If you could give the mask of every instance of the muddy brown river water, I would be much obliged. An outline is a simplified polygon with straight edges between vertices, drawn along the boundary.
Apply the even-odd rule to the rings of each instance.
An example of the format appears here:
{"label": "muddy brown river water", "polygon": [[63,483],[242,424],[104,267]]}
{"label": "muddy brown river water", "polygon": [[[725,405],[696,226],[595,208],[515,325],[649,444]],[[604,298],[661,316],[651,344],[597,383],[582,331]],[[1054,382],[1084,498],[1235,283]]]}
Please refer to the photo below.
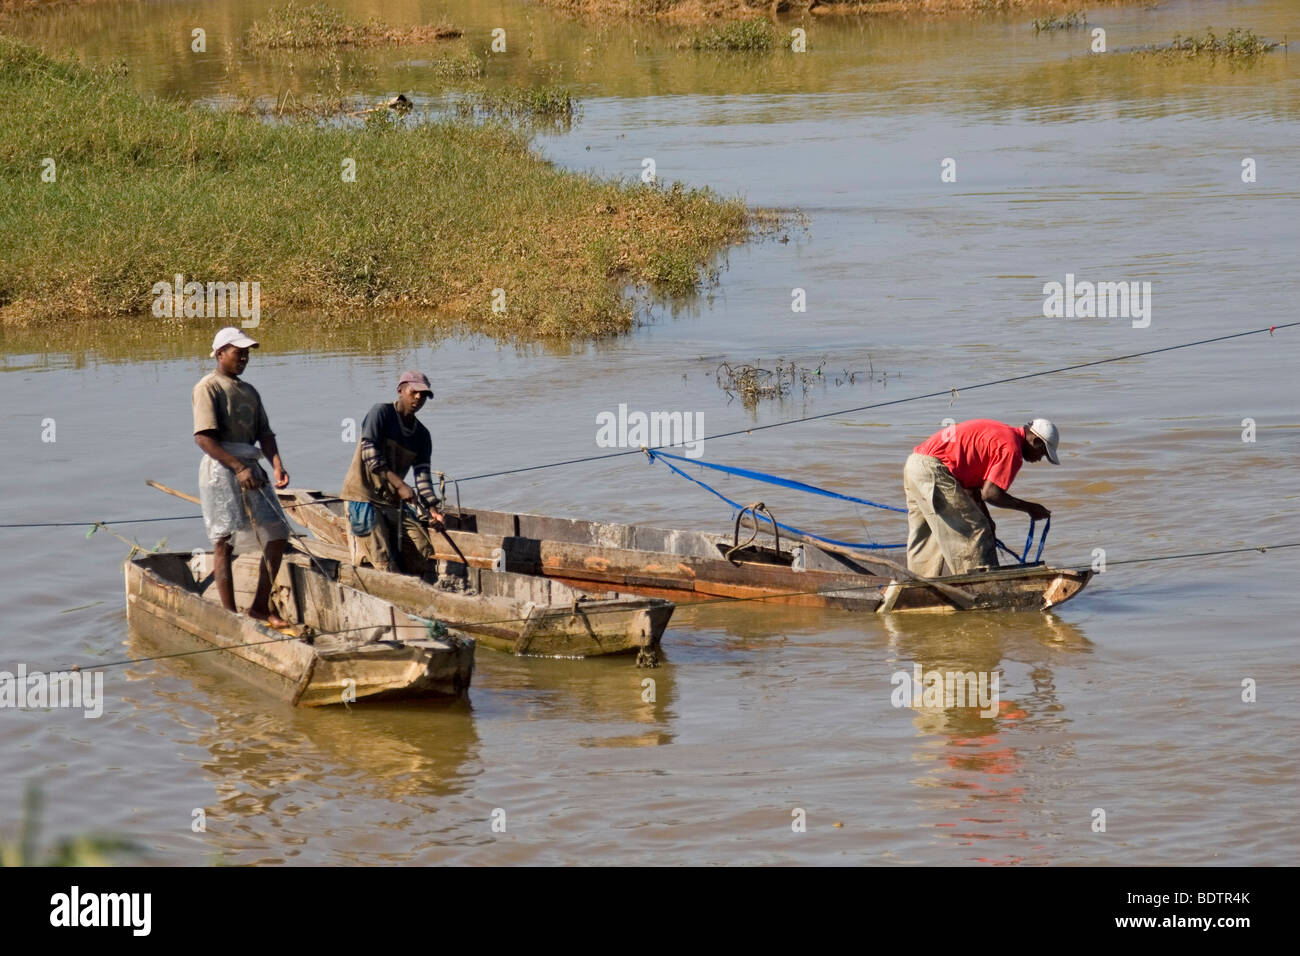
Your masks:
{"label": "muddy brown river water", "polygon": [[[596,453],[596,415],[619,408],[701,413],[708,434],[951,389],[949,395],[705,442],[704,459],[758,468],[897,505],[905,455],[948,417],[1053,418],[1062,428],[1062,466],[1026,465],[1012,491],[1054,510],[1046,559],[1064,565],[1230,548],[1300,540],[1300,336],[1296,328],[976,390],[963,386],[1295,320],[1300,59],[1277,52],[1253,68],[1088,55],[1082,33],[1034,37],[1025,17],[814,23],[811,53],[759,59],[686,53],[655,27],[584,29],[520,4],[347,4],[397,23],[447,17],[477,37],[500,25],[523,46],[488,65],[487,84],[567,81],[585,101],[572,131],[539,135],[536,146],[562,166],[633,178],[651,156],[660,175],[807,215],[808,228],[731,249],[700,298],[650,307],[644,327],[620,339],[570,347],[514,346],[394,319],[339,328],[305,317],[264,319],[246,377],[261,390],[295,485],[337,488],[350,457],[341,424],[386,397],[403,367],[426,370],[438,395],[420,415],[435,436],[435,467],[463,477]],[[666,665],[514,659],[484,649],[463,704],[291,711],[196,659],[107,668],[103,717],[64,710],[0,710],[0,833],[15,832],[25,785],[41,783],[47,837],[102,830],[138,840],[147,860],[166,864],[499,863],[1284,864],[1296,859],[1299,549],[1113,566],[1057,613],[898,617],[740,605],[678,610],[665,637]],[[217,322],[163,323],[144,317],[48,331],[0,330],[0,524],[67,521],[68,528],[0,528],[1,669],[88,666],[152,653],[124,624],[120,542],[79,522],[158,516],[179,520],[113,526],[145,544],[203,545],[192,507],[146,488],[145,478],[193,491],[196,464],[188,401]],[[236,34],[269,3],[72,6],[20,24],[20,33],[100,63],[121,56],[143,91],[220,102],[239,81],[272,95],[288,83],[312,84],[309,57],[286,66],[186,54],[189,27],[210,22],[209,38]],[[729,526],[726,506],[659,466],[631,457],[464,483],[465,503],[714,530]],[[1215,25],[1300,37],[1295,3],[1190,1],[1092,13],[1116,49]],[[902,517],[724,478],[730,498],[766,501],[783,520],[842,538],[902,541]],[[999,713],[893,706],[891,675],[917,666],[998,675]],[[1043,285],[1077,280],[1151,282],[1149,325],[1115,317],[1045,318]],[[748,410],[715,383],[719,363],[772,365],[779,359],[824,369],[820,381]],[[357,53],[365,93],[439,96],[410,50]],[[1004,513],[998,532],[1015,547],[1024,539],[1024,515]],[[956,182],[940,182],[943,159],[956,159]],[[1258,181],[1242,182],[1242,159],[1255,159]],[[807,311],[791,311],[793,289],[805,289]]]}

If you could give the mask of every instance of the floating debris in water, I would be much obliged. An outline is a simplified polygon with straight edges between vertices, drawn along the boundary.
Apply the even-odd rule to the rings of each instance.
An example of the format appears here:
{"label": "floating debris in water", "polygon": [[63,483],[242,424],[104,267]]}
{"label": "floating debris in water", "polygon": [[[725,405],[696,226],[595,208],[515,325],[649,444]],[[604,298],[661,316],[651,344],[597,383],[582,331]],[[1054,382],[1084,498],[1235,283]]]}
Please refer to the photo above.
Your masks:
{"label": "floating debris in water", "polygon": [[715,381],[732,400],[738,396],[746,409],[754,409],[762,399],[785,399],[797,389],[806,397],[814,386],[850,386],[862,383],[887,385],[889,372],[875,372],[873,360],[868,356],[869,369],[865,370],[851,370],[827,371],[828,360],[824,359],[814,367],[803,367],[792,361],[787,364],[783,358],[777,359],[775,368],[769,369],[749,364],[733,365],[724,361],[715,368]]}
{"label": "floating debris in water", "polygon": [[64,609],[57,613],[65,614],[66,613],[70,613],[90,608],[104,604],[105,602],[101,600],[92,603],[75,607]]}
{"label": "floating debris in water", "polygon": [[1031,23],[1035,33],[1048,31],[1078,29],[1087,25],[1087,17],[1085,12],[1081,10],[1074,10],[1058,16],[1055,15],[1041,18],[1035,18]]}

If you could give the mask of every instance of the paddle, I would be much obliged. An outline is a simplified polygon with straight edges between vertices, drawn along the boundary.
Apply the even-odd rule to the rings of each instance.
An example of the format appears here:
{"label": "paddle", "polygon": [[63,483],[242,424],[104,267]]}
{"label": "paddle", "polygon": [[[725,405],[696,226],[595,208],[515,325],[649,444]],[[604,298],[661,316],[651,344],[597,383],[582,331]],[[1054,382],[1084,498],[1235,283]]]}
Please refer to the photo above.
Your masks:
{"label": "paddle", "polygon": [[[342,500],[336,497],[323,499],[302,501],[290,504],[282,504],[285,509],[304,507],[314,505],[324,507],[331,503]],[[452,548],[462,564],[469,566],[469,562],[455,542],[448,534],[444,526],[440,524],[437,530]],[[410,509],[416,519],[428,525],[428,512],[417,497],[418,507],[403,501],[403,506]],[[156,483],[149,482],[157,487]],[[161,490],[170,490],[165,488]]]}
{"label": "paddle", "polygon": [[[147,485],[165,493],[201,506],[201,502],[199,498],[162,484],[154,480],[146,479]],[[290,529],[289,534],[297,541],[299,549],[307,556],[316,567],[327,579],[331,577],[320,564],[313,552],[306,546],[304,537]],[[263,493],[267,495],[266,486],[262,486]],[[282,506],[280,507],[296,507],[296,505]]]}
{"label": "paddle", "polygon": [[[156,489],[197,505],[201,505],[200,499],[196,497],[169,487],[153,480],[146,480],[146,484]],[[285,504],[281,501],[280,506],[285,510],[313,505],[324,505],[339,499],[330,499],[326,501],[311,501]]]}
{"label": "paddle", "polygon": [[[469,568],[469,563],[457,545],[447,532],[443,524],[439,522],[436,529],[448,543],[459,558],[461,563]],[[430,514],[417,496],[416,500],[417,506],[411,506],[409,502],[405,504],[414,512],[417,519],[423,521],[428,527]]]}
{"label": "paddle", "polygon": [[978,598],[971,592],[916,574],[902,565],[872,553],[867,553],[854,549],[830,544],[798,535],[798,540],[828,552],[840,554],[858,559],[865,562],[878,564],[891,569],[909,579],[925,585],[939,592],[963,610],[969,609]]}
{"label": "paddle", "polygon": [[200,499],[196,497],[169,487],[153,480],[146,480],[146,484],[165,493],[169,494],[197,505],[201,505]]}

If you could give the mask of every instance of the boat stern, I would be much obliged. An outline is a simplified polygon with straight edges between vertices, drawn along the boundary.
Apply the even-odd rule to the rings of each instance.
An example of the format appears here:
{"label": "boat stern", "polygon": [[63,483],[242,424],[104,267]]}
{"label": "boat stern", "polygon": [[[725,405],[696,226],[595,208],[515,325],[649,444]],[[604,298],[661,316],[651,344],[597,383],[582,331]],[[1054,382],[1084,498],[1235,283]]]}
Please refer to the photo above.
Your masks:
{"label": "boat stern", "polygon": [[337,652],[320,653],[295,702],[299,706],[320,706],[392,699],[437,698],[459,698],[468,691],[474,670],[475,640],[455,633],[444,637],[410,641],[378,641]]}
{"label": "boat stern", "polygon": [[662,635],[675,609],[675,603],[657,598],[620,598],[574,601],[570,607],[551,606],[535,608],[531,611],[515,650],[520,655],[571,658],[580,658],[635,653],[642,658],[648,656],[656,660]]}

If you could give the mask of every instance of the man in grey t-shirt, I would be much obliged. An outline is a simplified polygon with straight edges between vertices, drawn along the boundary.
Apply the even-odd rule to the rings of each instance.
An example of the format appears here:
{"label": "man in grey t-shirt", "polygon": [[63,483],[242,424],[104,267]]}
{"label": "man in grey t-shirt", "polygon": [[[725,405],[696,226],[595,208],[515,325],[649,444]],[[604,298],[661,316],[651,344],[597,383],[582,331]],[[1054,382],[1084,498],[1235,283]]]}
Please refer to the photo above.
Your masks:
{"label": "man in grey t-shirt", "polygon": [[263,552],[256,593],[247,613],[275,628],[287,627],[287,622],[269,609],[270,590],[281,562],[289,532],[288,523],[258,460],[264,455],[273,463],[276,489],[290,484],[257,389],[239,378],[247,364],[250,349],[259,345],[237,328],[227,327],[216,333],[211,354],[217,361],[216,370],[203,378],[193,389],[194,442],[206,454],[200,465],[199,486],[206,529],[213,544],[214,581],[224,608],[236,611],[231,561],[235,546],[231,538],[254,539]]}

